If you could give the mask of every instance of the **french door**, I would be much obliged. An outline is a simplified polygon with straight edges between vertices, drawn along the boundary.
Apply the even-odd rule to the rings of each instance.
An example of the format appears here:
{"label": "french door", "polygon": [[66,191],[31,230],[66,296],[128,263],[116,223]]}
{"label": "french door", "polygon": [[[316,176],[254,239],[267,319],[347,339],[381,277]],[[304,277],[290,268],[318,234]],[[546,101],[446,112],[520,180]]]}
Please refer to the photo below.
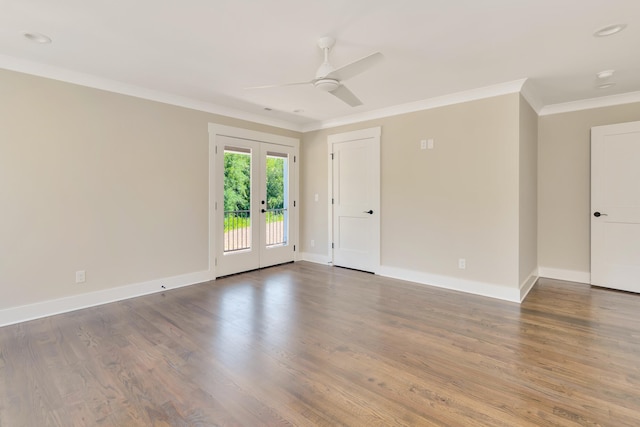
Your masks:
{"label": "french door", "polygon": [[215,221],[216,235],[216,276],[223,276],[293,261],[295,248],[293,236],[294,232],[295,210],[294,190],[295,182],[295,147],[247,139],[218,135],[216,139],[215,151],[216,191]]}

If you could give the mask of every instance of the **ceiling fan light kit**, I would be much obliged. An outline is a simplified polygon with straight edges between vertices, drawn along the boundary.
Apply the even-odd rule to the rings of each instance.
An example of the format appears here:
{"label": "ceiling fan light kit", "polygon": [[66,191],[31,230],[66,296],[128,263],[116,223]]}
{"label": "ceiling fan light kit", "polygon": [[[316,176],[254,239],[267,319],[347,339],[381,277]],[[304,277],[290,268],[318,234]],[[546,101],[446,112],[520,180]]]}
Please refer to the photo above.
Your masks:
{"label": "ceiling fan light kit", "polygon": [[362,103],[342,82],[368,70],[383,59],[383,55],[379,52],[374,53],[348,64],[336,69],[329,61],[329,56],[330,50],[335,44],[335,38],[328,36],[318,39],[318,47],[324,52],[324,60],[316,72],[314,79],[309,81],[283,84],[254,87],[248,89],[258,89],[278,87],[311,84],[318,89],[331,94],[352,107],[362,105]]}
{"label": "ceiling fan light kit", "polygon": [[338,81],[333,79],[319,79],[314,82],[314,86],[322,91],[331,92],[338,88],[339,84],[340,85]]}

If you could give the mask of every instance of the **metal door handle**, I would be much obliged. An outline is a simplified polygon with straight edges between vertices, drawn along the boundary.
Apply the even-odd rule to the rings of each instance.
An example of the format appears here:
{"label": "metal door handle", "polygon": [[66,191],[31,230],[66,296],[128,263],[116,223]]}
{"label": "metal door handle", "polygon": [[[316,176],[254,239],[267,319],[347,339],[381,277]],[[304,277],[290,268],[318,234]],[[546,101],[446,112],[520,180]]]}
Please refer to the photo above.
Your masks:
{"label": "metal door handle", "polygon": [[367,213],[371,215],[372,213],[373,215],[373,210],[368,210],[370,211],[365,211],[362,213]]}
{"label": "metal door handle", "polygon": [[596,211],[593,215],[595,216],[593,217],[608,216],[608,215],[603,213],[597,212]]}
{"label": "metal door handle", "polygon": [[266,210],[265,209],[261,209],[261,213],[266,213]]}

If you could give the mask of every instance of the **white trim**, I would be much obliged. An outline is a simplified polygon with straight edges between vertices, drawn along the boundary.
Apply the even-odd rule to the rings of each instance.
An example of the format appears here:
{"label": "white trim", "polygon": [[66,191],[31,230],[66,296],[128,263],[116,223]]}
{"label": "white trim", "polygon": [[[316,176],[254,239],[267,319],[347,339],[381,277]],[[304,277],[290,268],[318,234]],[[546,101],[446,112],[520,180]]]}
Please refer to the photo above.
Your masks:
{"label": "white trim", "polygon": [[328,208],[328,219],[327,234],[328,232],[327,249],[329,263],[333,263],[333,205],[332,201],[333,193],[333,147],[331,143],[327,141],[328,152],[328,156],[327,160],[328,164],[328,179],[327,192],[328,198],[327,202]]}
{"label": "white trim", "polygon": [[208,123],[208,131],[211,137],[217,135],[235,138],[247,139],[260,142],[265,142],[282,145],[291,146],[299,150],[300,141],[299,139],[280,135],[246,129],[212,123]]}
{"label": "white trim", "polygon": [[208,205],[208,264],[213,278],[217,277],[217,248],[215,243],[216,241],[216,225],[217,213],[216,204],[217,200],[216,198],[215,173],[216,172],[215,141],[211,134],[212,131],[210,123],[208,126],[209,137],[208,154],[208,194],[209,198]]}
{"label": "white trim", "polygon": [[[374,188],[373,191],[377,193],[377,205],[372,207],[374,211],[380,213],[372,218],[376,224],[376,231],[373,244],[376,257],[373,269],[373,273],[379,274],[381,246],[380,242],[381,236],[381,221],[380,219],[381,207],[381,138],[382,128],[379,126],[369,128],[329,135],[327,137],[328,156],[332,159],[333,151],[333,144],[344,142],[368,139],[371,139],[373,143],[377,145],[376,156],[374,160],[378,165],[378,182],[373,183]],[[334,257],[334,249],[332,248],[333,238],[333,205],[332,201],[333,195],[333,161],[328,158],[328,244],[329,262],[333,263]]]}
{"label": "white trim", "polygon": [[16,307],[12,307],[0,310],[0,327],[40,318],[96,306],[113,302],[196,284],[206,282],[214,279],[210,270],[159,279],[86,293]]}
{"label": "white trim", "polygon": [[589,109],[614,106],[626,104],[640,102],[640,91],[588,99],[556,104],[547,105],[540,110],[539,115],[547,115],[571,112]]}
{"label": "white trim", "polygon": [[456,104],[513,93],[520,92],[526,80],[526,79],[518,80],[494,85],[451,94],[419,101],[361,113],[307,124],[302,126],[302,132],[306,132],[329,128],[404,114]]}
{"label": "white trim", "polygon": [[538,270],[536,267],[530,274],[525,281],[522,282],[520,286],[520,302],[524,301],[524,300],[536,283],[539,277],[538,274]]}
{"label": "white trim", "polygon": [[538,271],[538,275],[541,277],[553,279],[558,280],[576,282],[580,283],[589,284],[591,280],[590,273],[591,272],[570,270],[544,267],[539,267]]}
{"label": "white trim", "polygon": [[294,131],[301,132],[303,126],[287,121],[263,116],[212,103],[168,93],[149,89],[63,68],[16,58],[5,55],[0,55],[0,68],[83,86],[135,97],[210,113]]}
{"label": "white trim", "polygon": [[387,277],[414,282],[420,284],[479,295],[517,303],[521,303],[520,292],[520,288],[504,286],[488,283],[434,274],[388,266],[381,266],[379,275]]}
{"label": "white trim", "polygon": [[305,252],[301,252],[303,253],[300,253],[301,259],[302,261],[306,261],[318,264],[330,265],[332,263],[331,258],[330,256]]}
{"label": "white trim", "polygon": [[544,106],[541,100],[536,95],[535,85],[531,79],[527,79],[523,85],[520,92],[523,97],[538,115]]}
{"label": "white trim", "polygon": [[0,68],[97,89],[210,113],[303,133],[318,130],[419,111],[517,92],[520,92],[539,115],[546,115],[640,102],[640,91],[543,106],[536,96],[529,79],[522,79],[451,94],[347,116],[301,124],[244,111],[221,105],[141,87],[68,69],[4,55],[0,55]]}

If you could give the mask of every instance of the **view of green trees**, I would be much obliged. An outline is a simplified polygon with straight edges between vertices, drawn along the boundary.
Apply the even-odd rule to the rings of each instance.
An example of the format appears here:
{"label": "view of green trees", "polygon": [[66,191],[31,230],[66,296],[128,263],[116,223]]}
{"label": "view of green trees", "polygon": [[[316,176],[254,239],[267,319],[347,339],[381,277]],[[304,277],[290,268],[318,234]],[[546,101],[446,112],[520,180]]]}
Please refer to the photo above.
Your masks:
{"label": "view of green trees", "polygon": [[284,158],[267,157],[266,163],[267,185],[267,205],[269,209],[284,209]]}
{"label": "view of green trees", "polygon": [[249,210],[250,196],[250,155],[242,153],[225,152],[224,157],[224,212],[235,211]]}
{"label": "view of green trees", "polygon": [[[245,153],[225,152],[224,157],[224,208],[225,212],[236,211],[246,211],[250,210],[250,200],[251,196],[250,191],[251,178],[250,171],[250,155]],[[277,157],[267,157],[266,165],[267,191],[267,205],[268,209],[280,209],[284,208],[284,165],[285,159]]]}

